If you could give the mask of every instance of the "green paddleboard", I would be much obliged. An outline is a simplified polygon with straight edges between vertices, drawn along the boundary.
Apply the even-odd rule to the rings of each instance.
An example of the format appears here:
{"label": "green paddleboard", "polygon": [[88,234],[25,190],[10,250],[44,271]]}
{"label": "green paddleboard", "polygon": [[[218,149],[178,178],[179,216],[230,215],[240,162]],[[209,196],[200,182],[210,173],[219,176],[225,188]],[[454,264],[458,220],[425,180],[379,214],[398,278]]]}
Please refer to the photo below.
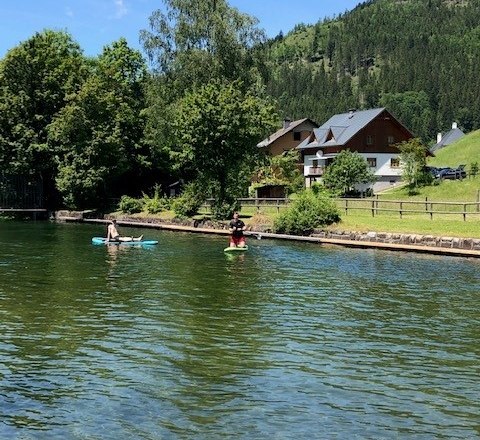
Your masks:
{"label": "green paddleboard", "polygon": [[228,247],[224,249],[224,252],[241,252],[249,250],[247,245],[243,247]]}

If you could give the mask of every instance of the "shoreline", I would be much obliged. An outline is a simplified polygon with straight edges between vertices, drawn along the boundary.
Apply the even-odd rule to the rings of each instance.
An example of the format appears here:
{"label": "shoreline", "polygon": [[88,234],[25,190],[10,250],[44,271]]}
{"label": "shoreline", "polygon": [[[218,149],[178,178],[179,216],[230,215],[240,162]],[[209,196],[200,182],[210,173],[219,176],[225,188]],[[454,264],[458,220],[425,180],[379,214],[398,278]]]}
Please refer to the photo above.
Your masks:
{"label": "shoreline", "polygon": [[[300,236],[250,230],[245,232],[246,236],[292,241],[316,243],[323,245],[367,249],[376,249],[400,252],[409,252],[469,258],[480,258],[480,239],[467,238],[463,239],[452,237],[441,237],[406,234],[379,233],[375,232],[362,233],[339,231],[330,231],[316,230],[311,236]],[[218,227],[206,227],[200,226],[202,222],[197,221],[186,224],[164,222],[154,219],[146,221],[143,219],[117,218],[117,223],[123,226],[164,230],[193,233],[224,235],[229,235],[229,230]],[[61,222],[74,222],[96,224],[107,224],[110,219],[86,218],[79,213],[64,215],[57,213],[55,220]],[[219,222],[217,226],[223,224]]]}

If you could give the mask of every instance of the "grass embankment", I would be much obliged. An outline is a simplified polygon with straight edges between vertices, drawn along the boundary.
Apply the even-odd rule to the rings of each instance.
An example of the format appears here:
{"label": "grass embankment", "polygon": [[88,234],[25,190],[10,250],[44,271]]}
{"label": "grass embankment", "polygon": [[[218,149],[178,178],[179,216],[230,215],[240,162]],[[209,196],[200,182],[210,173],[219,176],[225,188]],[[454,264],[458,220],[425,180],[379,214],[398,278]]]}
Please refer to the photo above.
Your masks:
{"label": "grass embankment", "polygon": [[441,167],[445,166],[452,167],[456,167],[459,165],[463,164],[467,165],[467,171],[471,163],[476,162],[480,163],[480,130],[468,134],[449,146],[443,148],[436,152],[434,157],[428,159],[428,165],[432,166]]}

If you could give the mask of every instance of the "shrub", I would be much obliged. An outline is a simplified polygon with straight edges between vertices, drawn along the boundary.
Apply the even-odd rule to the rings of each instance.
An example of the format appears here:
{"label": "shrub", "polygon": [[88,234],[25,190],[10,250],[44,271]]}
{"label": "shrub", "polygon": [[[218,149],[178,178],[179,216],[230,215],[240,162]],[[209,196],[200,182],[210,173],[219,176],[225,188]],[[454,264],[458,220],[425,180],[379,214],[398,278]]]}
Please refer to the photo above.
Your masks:
{"label": "shrub", "polygon": [[339,213],[334,201],[326,190],[317,187],[313,190],[308,189],[299,194],[290,207],[282,214],[278,217],[274,223],[274,231],[278,233],[283,233],[297,235],[308,235],[312,233],[314,228],[331,224],[340,221]]}
{"label": "shrub", "polygon": [[223,201],[222,203],[218,203],[214,202],[211,207],[212,217],[216,219],[230,219],[232,216],[234,211],[239,211],[239,203],[235,200],[230,200],[228,201]]}
{"label": "shrub", "polygon": [[120,200],[119,205],[119,210],[123,212],[124,213],[131,214],[141,212],[143,208],[143,205],[142,200],[133,198],[129,196],[125,195],[123,195]]}
{"label": "shrub", "polygon": [[478,162],[472,162],[470,165],[470,175],[474,177],[478,174],[479,170],[479,166]]}
{"label": "shrub", "polygon": [[178,197],[171,202],[171,207],[177,216],[182,217],[190,217],[196,214],[200,207],[204,201],[204,196],[198,184],[192,182],[185,185],[183,193]]}
{"label": "shrub", "polygon": [[156,214],[163,211],[170,209],[170,201],[165,197],[160,197],[160,187],[156,184],[153,197],[151,198],[147,195],[143,193],[143,208],[147,213],[152,214]]}

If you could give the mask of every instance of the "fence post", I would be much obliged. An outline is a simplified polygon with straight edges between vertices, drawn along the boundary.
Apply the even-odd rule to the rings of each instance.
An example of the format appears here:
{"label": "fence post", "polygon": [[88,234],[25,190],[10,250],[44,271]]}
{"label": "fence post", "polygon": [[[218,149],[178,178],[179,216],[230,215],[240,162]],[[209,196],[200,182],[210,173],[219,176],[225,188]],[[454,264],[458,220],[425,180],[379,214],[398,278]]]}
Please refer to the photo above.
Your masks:
{"label": "fence post", "polygon": [[348,199],[345,199],[345,214],[348,215]]}
{"label": "fence post", "polygon": [[476,211],[479,212],[480,210],[479,203],[480,205],[480,190],[477,190],[477,200]]}
{"label": "fence post", "polygon": [[399,214],[400,212],[400,217],[402,220],[403,203],[404,202],[400,201],[400,207]]}
{"label": "fence post", "polygon": [[376,216],[375,215],[375,200],[372,200],[372,217]]}
{"label": "fence post", "polygon": [[428,211],[428,197],[425,197],[425,210]]}
{"label": "fence post", "polygon": [[463,220],[466,221],[466,204],[464,204],[463,207]]}

